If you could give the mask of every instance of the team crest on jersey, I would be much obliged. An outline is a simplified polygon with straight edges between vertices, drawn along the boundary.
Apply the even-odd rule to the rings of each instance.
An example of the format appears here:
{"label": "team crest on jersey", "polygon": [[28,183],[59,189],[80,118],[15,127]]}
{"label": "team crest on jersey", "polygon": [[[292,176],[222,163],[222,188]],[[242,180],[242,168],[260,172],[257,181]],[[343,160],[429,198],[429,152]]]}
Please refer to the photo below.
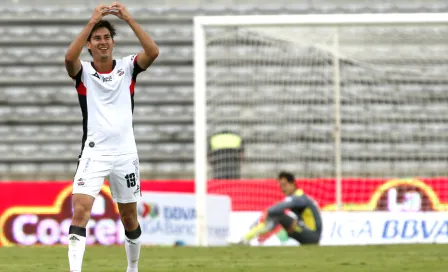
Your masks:
{"label": "team crest on jersey", "polygon": [[117,72],[118,76],[122,76],[124,73],[123,69],[119,69]]}

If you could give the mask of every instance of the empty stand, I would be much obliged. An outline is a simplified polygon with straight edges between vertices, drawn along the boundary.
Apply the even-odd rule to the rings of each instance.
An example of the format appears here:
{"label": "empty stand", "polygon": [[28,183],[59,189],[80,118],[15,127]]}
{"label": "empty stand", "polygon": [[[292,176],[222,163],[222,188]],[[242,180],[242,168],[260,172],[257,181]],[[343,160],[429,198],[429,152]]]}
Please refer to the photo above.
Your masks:
{"label": "empty stand", "polygon": [[[0,2],[0,75],[0,171],[6,178],[17,175],[29,178],[72,177],[81,148],[82,126],[77,94],[72,81],[65,72],[63,58],[68,45],[79,32],[92,10],[93,1],[60,1],[44,0],[39,7],[31,0],[20,1],[20,5],[10,0]],[[275,14],[318,13],[403,12],[442,12],[448,10],[448,2],[441,0],[414,1],[320,0],[292,1],[221,0],[209,1],[202,0],[192,1],[157,1],[129,1],[129,10],[160,45],[160,56],[149,70],[138,77],[135,95],[134,130],[140,155],[142,178],[178,177],[185,178],[193,177],[193,81],[192,16],[199,14]],[[334,174],[333,145],[315,140],[329,137],[333,130],[331,88],[317,84],[305,86],[300,84],[279,86],[271,82],[263,82],[268,74],[282,81],[309,82],[328,75],[332,71],[323,65],[318,69],[292,65],[286,68],[272,67],[268,70],[254,70],[249,67],[235,67],[231,69],[209,69],[208,76],[212,82],[228,81],[241,82],[247,80],[262,81],[256,88],[239,84],[217,86],[208,93],[214,101],[221,100],[209,114],[216,130],[227,129],[238,131],[252,143],[246,146],[246,160],[243,167],[243,177],[271,177],[279,168],[295,169],[320,176]],[[368,84],[345,89],[346,95],[342,97],[343,106],[342,149],[346,161],[342,165],[343,175],[366,175],[371,172],[380,175],[389,173],[422,174],[440,173],[445,168],[448,157],[448,128],[447,85],[441,81],[438,85],[394,84],[376,87],[369,97],[362,96],[372,102],[361,106],[351,101],[358,93],[371,91]],[[131,29],[116,19],[118,32],[114,54],[121,57],[139,52],[141,48]],[[211,55],[224,60],[229,53],[244,56],[255,50],[251,45],[232,48],[211,47]],[[378,62],[395,58],[379,47],[369,48],[368,54],[352,47],[353,56],[376,56]],[[371,80],[355,66],[343,65],[341,74],[355,76],[367,81]],[[389,104],[376,103],[385,93],[409,93],[409,99],[401,95],[395,97],[402,99]],[[272,103],[249,105],[255,92],[259,100]],[[416,103],[422,91],[431,103]],[[409,144],[409,137],[419,136],[421,145]],[[248,121],[261,123],[253,129],[244,129]],[[284,154],[291,158],[297,153],[296,161],[281,161]],[[435,52],[435,56],[448,56],[441,48]],[[295,97],[294,104],[285,103],[286,97]],[[89,54],[85,49],[81,59],[89,60]],[[369,125],[364,122],[366,113],[372,118]],[[415,48],[410,48],[402,54],[410,56]],[[288,120],[288,125],[279,125],[278,120]],[[303,52],[303,59],[309,59],[309,52]],[[313,154],[314,161],[307,161],[308,154]],[[225,120],[238,120],[229,126]],[[372,33],[376,35],[394,35],[389,33]],[[447,71],[448,66],[440,66],[441,71]]]}

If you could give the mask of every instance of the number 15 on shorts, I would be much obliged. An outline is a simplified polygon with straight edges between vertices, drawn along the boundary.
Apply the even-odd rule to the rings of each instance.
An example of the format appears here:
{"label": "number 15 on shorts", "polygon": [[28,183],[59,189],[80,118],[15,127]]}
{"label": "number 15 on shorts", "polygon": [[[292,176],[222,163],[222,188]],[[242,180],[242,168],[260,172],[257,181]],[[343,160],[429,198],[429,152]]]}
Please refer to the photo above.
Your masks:
{"label": "number 15 on shorts", "polygon": [[136,186],[136,182],[135,173],[129,173],[131,174],[127,174],[125,177],[127,183],[127,187],[129,188],[134,187]]}

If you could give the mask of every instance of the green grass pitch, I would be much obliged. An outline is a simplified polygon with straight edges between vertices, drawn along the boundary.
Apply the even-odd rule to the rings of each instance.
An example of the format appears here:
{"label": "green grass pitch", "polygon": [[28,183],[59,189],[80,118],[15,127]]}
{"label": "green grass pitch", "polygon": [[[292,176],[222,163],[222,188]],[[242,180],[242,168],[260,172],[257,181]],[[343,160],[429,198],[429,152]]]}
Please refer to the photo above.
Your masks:
{"label": "green grass pitch", "polygon": [[[298,271],[347,272],[382,271],[392,272],[448,271],[448,245],[398,245],[394,246],[322,247],[311,246],[305,247],[225,247],[217,248],[173,247],[142,247],[139,272],[160,272],[164,271],[189,272],[241,272],[245,271],[254,272],[291,272]],[[0,272],[33,272],[68,271],[67,248],[63,247],[12,247],[8,248],[0,248]],[[107,247],[98,247],[87,247],[84,257],[83,272],[126,272],[126,260],[124,248],[115,246]]]}

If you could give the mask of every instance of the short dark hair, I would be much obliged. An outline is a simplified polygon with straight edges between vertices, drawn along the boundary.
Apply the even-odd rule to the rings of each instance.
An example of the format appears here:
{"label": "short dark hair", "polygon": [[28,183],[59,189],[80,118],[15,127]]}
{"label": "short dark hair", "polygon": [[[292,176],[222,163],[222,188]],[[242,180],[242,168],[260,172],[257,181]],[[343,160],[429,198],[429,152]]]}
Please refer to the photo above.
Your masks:
{"label": "short dark hair", "polygon": [[290,183],[295,183],[295,177],[292,173],[285,171],[283,171],[279,173],[278,178],[279,179],[284,178]]}
{"label": "short dark hair", "polygon": [[[107,20],[100,20],[99,22],[95,24],[90,33],[87,40],[88,41],[90,42],[92,34],[97,30],[104,27],[108,29],[110,33],[112,40],[113,40],[116,35],[116,28]],[[88,49],[90,55],[92,55],[91,51],[92,50]]]}

